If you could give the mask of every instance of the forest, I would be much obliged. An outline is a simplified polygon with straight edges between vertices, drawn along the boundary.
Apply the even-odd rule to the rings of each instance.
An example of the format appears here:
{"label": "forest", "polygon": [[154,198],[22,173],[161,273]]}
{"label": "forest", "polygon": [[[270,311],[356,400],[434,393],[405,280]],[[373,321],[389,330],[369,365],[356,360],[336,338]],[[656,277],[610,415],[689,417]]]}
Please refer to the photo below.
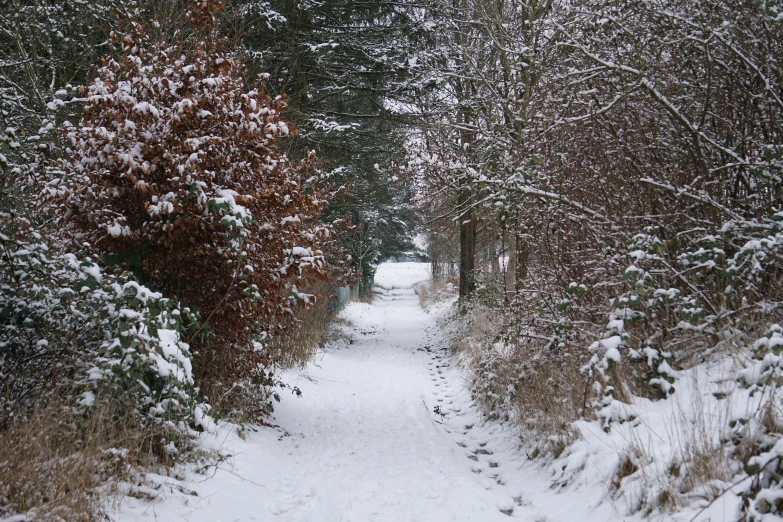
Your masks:
{"label": "forest", "polygon": [[[224,462],[202,442],[218,429],[247,433],[290,429],[279,420],[320,392],[310,384],[333,352],[369,349],[363,337],[428,355],[439,342],[438,370],[450,366],[481,426],[497,426],[548,487],[575,504],[585,488],[616,507],[613,519],[783,521],[783,245],[783,4],[773,0],[0,0],[0,520],[132,520],[107,507],[112,498],[150,496],[148,474],[175,477]],[[396,336],[394,323],[364,323],[393,301],[415,297],[416,311],[387,309],[403,323],[420,312],[433,320]],[[440,430],[461,412],[429,404],[421,391],[427,420]],[[533,522],[515,493],[493,511]],[[258,520],[344,520],[338,511],[327,515],[269,515]],[[411,281],[405,267],[414,262],[428,277]],[[356,515],[349,520],[405,520],[397,506],[396,518]],[[466,514],[441,520],[495,520]],[[415,386],[401,378],[391,389]]]}

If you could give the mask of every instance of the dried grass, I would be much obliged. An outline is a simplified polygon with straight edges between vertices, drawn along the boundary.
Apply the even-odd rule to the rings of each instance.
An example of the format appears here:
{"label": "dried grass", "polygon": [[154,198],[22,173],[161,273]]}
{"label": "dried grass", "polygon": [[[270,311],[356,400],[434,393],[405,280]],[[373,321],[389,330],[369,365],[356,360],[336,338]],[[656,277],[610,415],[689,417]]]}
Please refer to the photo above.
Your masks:
{"label": "dried grass", "polygon": [[150,467],[164,465],[166,457],[161,445],[161,434],[153,425],[145,426],[129,416],[118,417],[119,409],[97,403],[84,415],[76,414],[60,406],[52,406],[9,421],[0,434],[0,517],[16,513],[26,513],[29,520],[54,521],[85,521],[107,519],[103,509],[109,496],[116,493],[116,484],[129,480],[140,466]]}
{"label": "dried grass", "polygon": [[331,306],[328,288],[323,284],[306,292],[319,295],[318,301],[307,310],[301,310],[297,316],[296,322],[271,340],[269,347],[270,353],[275,361],[284,368],[304,367],[315,355],[316,351],[325,344],[329,327],[335,315]]}
{"label": "dried grass", "polygon": [[[579,372],[579,367],[573,357],[560,357],[546,352],[540,341],[527,339],[514,345],[504,342],[504,321],[498,319],[498,312],[482,307],[475,307],[462,319],[458,332],[452,337],[452,349],[464,354],[471,370],[471,385],[476,394],[476,401],[488,415],[514,420],[520,427],[521,436],[535,455],[559,455],[573,439],[572,423],[578,419],[584,398],[583,380]],[[509,388],[515,389],[512,395],[508,395]]]}
{"label": "dried grass", "polygon": [[456,295],[457,281],[453,277],[449,279],[443,278],[420,283],[415,286],[415,291],[418,296],[420,306],[425,309],[434,304],[452,298]]}
{"label": "dried grass", "polygon": [[[725,399],[720,409],[711,412],[705,407],[701,394],[693,393],[689,407],[691,415],[681,411],[675,421],[670,438],[676,442],[678,451],[677,463],[671,466],[670,470],[677,466],[676,476],[677,492],[683,495],[701,491],[700,495],[710,498],[721,493],[722,487],[714,484],[723,484],[734,475],[730,466],[730,453],[727,444],[717,434],[729,425],[729,398]],[[676,501],[677,494],[671,494],[672,499]],[[701,389],[700,385],[695,383],[696,390]]]}
{"label": "dried grass", "polygon": [[[238,422],[257,421],[270,413],[274,394],[282,389],[272,383],[280,384],[274,374],[280,370],[304,367],[327,342],[331,334],[331,327],[336,317],[331,289],[326,283],[320,283],[301,291],[316,296],[315,302],[309,306],[296,309],[296,315],[286,327],[268,340],[261,351],[236,351],[233,358],[217,357],[212,361],[212,373],[215,379],[204,379],[199,383],[202,395],[206,397],[214,411],[226,418],[230,418]],[[234,368],[238,364],[252,365],[257,370],[244,372],[250,377],[236,379]],[[266,377],[261,376],[259,369],[264,369]]]}
{"label": "dried grass", "polygon": [[632,475],[638,471],[639,467],[635,461],[635,459],[631,454],[627,454],[622,458],[610,485],[610,490],[616,491],[620,489],[623,479]]}
{"label": "dried grass", "polygon": [[648,488],[643,485],[655,485],[655,498],[642,498],[632,511],[644,510],[647,516],[655,511],[664,512],[674,512],[679,508],[693,502],[693,498],[711,500],[722,493],[726,484],[738,470],[732,468],[729,444],[717,436],[723,426],[728,425],[728,406],[718,411],[711,411],[703,405],[701,395],[694,394],[687,408],[678,403],[680,409],[667,427],[667,438],[674,446],[674,457],[665,467],[656,464],[653,457],[656,453],[649,440],[645,443],[641,438],[641,433],[634,433],[628,447],[635,457],[636,463],[641,463],[641,474],[637,491],[645,492]]}
{"label": "dried grass", "polygon": [[526,432],[536,435],[536,440],[546,446],[546,450],[557,457],[573,439],[574,435],[572,427],[573,422],[579,419],[584,397],[583,381],[578,365],[573,358],[563,358],[553,362],[532,357],[529,350],[517,347],[512,368],[520,368],[525,377],[519,378],[513,405],[516,417]]}

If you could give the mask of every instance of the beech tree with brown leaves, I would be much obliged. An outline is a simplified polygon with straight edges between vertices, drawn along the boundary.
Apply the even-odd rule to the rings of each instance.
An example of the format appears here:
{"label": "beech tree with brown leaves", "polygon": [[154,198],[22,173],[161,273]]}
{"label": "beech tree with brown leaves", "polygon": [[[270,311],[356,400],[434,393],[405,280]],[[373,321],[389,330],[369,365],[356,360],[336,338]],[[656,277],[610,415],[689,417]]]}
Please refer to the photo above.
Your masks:
{"label": "beech tree with brown leaves", "polygon": [[298,291],[327,275],[324,247],[334,235],[330,226],[318,220],[327,196],[313,152],[300,162],[291,162],[278,147],[279,140],[296,132],[280,117],[286,106],[285,97],[271,98],[264,93],[264,74],[248,87],[244,65],[212,34],[218,1],[191,2],[189,15],[200,35],[154,44],[139,23],[119,35],[124,52],[121,60],[106,60],[93,83],[84,89],[86,105],[80,124],[63,126],[68,159],[62,162],[62,175],[49,183],[47,195],[57,209],[64,232],[74,244],[89,243],[109,260],[132,269],[146,283],[199,310],[206,326],[193,341],[199,349],[195,371],[203,390],[216,382],[231,385],[262,375],[261,384],[269,380],[262,370],[271,364],[262,348],[265,340],[281,330],[292,320],[294,307],[315,297]]}

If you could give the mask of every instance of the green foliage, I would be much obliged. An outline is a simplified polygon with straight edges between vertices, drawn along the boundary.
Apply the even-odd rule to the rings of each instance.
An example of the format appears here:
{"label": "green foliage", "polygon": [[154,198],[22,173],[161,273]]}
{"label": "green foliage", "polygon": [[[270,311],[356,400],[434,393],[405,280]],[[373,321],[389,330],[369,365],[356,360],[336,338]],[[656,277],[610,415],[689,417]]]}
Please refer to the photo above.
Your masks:
{"label": "green foliage", "polygon": [[26,164],[33,160],[36,153],[57,148],[57,129],[64,120],[78,117],[80,110],[77,87],[87,81],[90,72],[109,48],[105,46],[111,30],[119,26],[128,13],[130,2],[115,0],[92,0],[88,2],[53,0],[30,2],[22,0],[0,0],[0,55],[3,59],[3,65],[0,69],[0,97],[3,101],[0,113],[0,154],[6,155],[13,164]]}
{"label": "green foliage", "polygon": [[495,273],[476,270],[471,273],[474,284],[474,291],[471,297],[471,305],[485,307],[492,309],[500,308],[503,304],[504,296],[504,282],[502,273]]}
{"label": "green foliage", "polygon": [[200,404],[193,382],[191,355],[186,341],[199,327],[198,315],[140,284],[127,274],[104,271],[88,258],[80,259],[71,254],[53,255],[41,235],[33,233],[25,240],[0,234],[0,377],[0,416],[11,416],[49,402],[57,402],[73,408],[90,408],[98,401],[107,401],[117,405],[129,415],[140,415],[154,420],[178,436],[186,435],[192,427],[202,428],[209,425],[205,405]]}
{"label": "green foliage", "polygon": [[416,60],[429,31],[415,3],[361,2],[330,0],[321,2],[285,0],[263,6],[244,0],[231,4],[224,17],[227,31],[242,28],[242,33],[234,36],[243,48],[251,68],[271,74],[270,91],[276,94],[286,94],[289,101],[289,116],[299,129],[291,150],[316,149],[331,182],[342,190],[330,199],[325,218],[332,221],[348,217],[364,232],[350,238],[354,268],[370,279],[376,262],[366,263],[366,255],[379,260],[414,250],[411,240],[415,223],[411,187],[395,177],[396,168],[403,160],[407,118],[398,108],[416,98],[425,69]]}

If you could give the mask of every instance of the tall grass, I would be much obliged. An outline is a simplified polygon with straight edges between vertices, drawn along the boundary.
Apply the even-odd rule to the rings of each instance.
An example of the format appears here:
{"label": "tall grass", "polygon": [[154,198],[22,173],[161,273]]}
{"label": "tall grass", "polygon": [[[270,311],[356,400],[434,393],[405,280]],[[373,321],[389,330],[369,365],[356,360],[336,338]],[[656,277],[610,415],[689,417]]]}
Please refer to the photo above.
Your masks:
{"label": "tall grass", "polygon": [[165,437],[156,424],[139,422],[139,417],[120,415],[122,408],[115,408],[103,402],[96,402],[95,406],[80,414],[59,405],[53,405],[18,416],[8,423],[0,434],[0,517],[17,513],[27,514],[27,520],[56,521],[87,521],[105,519],[106,498],[118,492],[118,484],[132,481],[140,469],[158,469],[175,461],[176,455],[165,452]]}

